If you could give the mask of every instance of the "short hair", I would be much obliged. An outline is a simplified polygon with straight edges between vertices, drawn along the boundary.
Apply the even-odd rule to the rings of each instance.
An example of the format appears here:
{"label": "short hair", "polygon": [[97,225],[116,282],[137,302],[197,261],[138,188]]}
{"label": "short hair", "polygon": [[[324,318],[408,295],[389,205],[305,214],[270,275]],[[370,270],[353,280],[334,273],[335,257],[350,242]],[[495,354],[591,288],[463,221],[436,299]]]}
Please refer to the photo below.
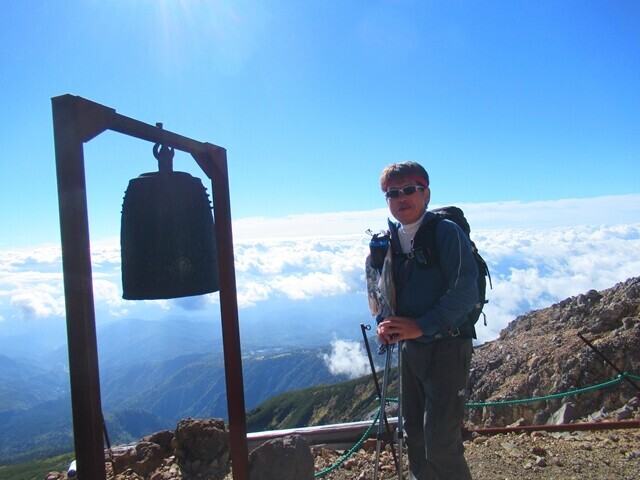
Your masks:
{"label": "short hair", "polygon": [[382,190],[386,191],[388,184],[392,181],[399,178],[411,178],[418,183],[426,187],[429,187],[429,175],[423,166],[416,162],[410,161],[399,163],[393,163],[387,166],[383,171],[380,178],[380,185]]}

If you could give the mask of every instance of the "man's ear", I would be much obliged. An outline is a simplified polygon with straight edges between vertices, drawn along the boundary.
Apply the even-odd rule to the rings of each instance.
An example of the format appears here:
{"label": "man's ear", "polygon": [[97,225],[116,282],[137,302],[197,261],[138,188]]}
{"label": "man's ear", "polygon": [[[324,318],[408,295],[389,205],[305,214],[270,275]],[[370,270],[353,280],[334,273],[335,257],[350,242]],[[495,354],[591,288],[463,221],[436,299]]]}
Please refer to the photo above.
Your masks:
{"label": "man's ear", "polygon": [[430,189],[429,187],[425,187],[423,195],[424,195],[424,200],[425,206],[429,206],[428,205],[430,201]]}

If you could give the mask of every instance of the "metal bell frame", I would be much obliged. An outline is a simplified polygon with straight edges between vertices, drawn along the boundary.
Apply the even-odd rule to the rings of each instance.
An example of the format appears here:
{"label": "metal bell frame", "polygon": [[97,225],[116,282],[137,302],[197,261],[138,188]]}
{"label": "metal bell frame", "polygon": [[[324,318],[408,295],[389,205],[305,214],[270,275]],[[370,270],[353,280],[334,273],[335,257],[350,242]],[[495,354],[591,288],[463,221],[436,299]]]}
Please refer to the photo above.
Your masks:
{"label": "metal bell frame", "polygon": [[212,190],[220,285],[220,299],[232,470],[234,480],[248,480],[248,454],[243,380],[233,248],[226,149],[212,144],[199,142],[119,114],[113,109],[77,96],[67,94],[52,98],[52,110],[61,234],[63,274],[67,327],[74,444],[79,479],[106,480],[103,434],[103,427],[92,276],[83,144],[107,130],[113,131],[155,143],[159,143],[189,153],[212,182]]}

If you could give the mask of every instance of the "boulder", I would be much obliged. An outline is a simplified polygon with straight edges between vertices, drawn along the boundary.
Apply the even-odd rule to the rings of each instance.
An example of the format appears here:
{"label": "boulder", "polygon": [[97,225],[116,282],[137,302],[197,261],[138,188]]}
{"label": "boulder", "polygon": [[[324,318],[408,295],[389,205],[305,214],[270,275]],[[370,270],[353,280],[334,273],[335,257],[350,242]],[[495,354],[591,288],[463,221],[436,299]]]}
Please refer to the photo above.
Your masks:
{"label": "boulder", "polygon": [[172,447],[178,464],[183,472],[203,478],[222,478],[229,471],[229,458],[230,450],[228,433],[223,419],[194,419],[188,418],[178,423],[172,443]]}
{"label": "boulder", "polygon": [[314,456],[308,443],[299,435],[292,435],[268,441],[251,452],[249,459],[249,480],[314,480]]}

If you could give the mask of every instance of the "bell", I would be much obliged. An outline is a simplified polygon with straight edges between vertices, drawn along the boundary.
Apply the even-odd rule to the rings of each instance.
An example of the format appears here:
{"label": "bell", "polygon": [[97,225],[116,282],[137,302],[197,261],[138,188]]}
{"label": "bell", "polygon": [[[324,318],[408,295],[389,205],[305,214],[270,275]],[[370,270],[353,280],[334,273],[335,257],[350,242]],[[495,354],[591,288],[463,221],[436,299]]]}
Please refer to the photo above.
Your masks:
{"label": "bell", "polygon": [[211,205],[205,188],[200,180],[185,172],[174,172],[172,167],[173,149],[155,144],[154,153],[159,163],[159,172],[145,173],[130,181],[123,200],[121,224],[121,246],[123,298],[129,300],[166,299],[205,294],[219,290],[216,243]]}

